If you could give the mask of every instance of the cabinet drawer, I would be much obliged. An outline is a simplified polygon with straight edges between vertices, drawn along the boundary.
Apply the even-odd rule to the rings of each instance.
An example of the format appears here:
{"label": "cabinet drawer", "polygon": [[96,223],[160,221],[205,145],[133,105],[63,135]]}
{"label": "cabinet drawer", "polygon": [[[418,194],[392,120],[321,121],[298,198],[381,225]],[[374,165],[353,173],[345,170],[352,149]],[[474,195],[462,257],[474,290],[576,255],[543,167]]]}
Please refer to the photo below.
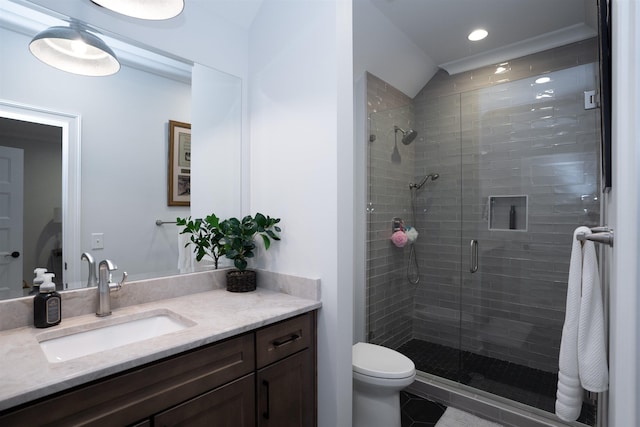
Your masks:
{"label": "cabinet drawer", "polygon": [[256,332],[256,354],[257,368],[259,369],[267,365],[311,346],[313,341],[312,336],[314,329],[313,320],[314,322],[313,313],[308,313],[261,329]]}
{"label": "cabinet drawer", "polygon": [[155,427],[255,427],[255,374],[251,374],[242,378],[199,396],[153,417]]}

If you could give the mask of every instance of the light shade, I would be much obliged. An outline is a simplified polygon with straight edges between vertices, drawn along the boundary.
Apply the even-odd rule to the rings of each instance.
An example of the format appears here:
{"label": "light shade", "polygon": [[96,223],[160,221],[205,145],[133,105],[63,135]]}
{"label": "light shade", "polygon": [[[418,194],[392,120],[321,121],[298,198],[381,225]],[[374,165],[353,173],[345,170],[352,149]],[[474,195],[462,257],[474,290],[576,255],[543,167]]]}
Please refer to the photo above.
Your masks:
{"label": "light shade", "polygon": [[73,26],[69,27],[55,26],[47,29],[39,33],[34,37],[29,46],[31,53],[44,63],[61,70],[76,74],[91,76],[106,76],[116,73],[120,68],[120,64],[112,50],[98,37],[82,29]]}
{"label": "light shade", "polygon": [[172,18],[180,14],[184,7],[184,0],[90,0],[94,3],[118,13],[136,18],[150,20],[163,20]]}

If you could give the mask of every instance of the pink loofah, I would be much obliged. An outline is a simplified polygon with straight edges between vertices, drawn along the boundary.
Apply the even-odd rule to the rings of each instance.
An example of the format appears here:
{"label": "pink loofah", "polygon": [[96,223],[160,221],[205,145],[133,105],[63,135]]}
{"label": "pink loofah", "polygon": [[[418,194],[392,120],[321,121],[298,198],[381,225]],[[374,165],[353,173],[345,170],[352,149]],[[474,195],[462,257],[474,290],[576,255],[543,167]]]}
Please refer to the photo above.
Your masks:
{"label": "pink loofah", "polygon": [[407,244],[408,239],[405,232],[403,231],[397,231],[392,234],[391,239],[391,240],[395,246],[399,247],[403,247]]}

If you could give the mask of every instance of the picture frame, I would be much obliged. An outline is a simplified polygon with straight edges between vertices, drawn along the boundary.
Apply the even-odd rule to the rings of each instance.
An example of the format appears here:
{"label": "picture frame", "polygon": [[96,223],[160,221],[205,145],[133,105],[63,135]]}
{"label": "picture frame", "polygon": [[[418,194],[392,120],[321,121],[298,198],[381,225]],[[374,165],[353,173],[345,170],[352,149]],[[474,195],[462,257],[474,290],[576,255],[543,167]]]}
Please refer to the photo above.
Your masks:
{"label": "picture frame", "polygon": [[190,206],[191,150],[190,146],[191,142],[191,125],[187,123],[169,120],[169,145],[168,176],[168,206]]}

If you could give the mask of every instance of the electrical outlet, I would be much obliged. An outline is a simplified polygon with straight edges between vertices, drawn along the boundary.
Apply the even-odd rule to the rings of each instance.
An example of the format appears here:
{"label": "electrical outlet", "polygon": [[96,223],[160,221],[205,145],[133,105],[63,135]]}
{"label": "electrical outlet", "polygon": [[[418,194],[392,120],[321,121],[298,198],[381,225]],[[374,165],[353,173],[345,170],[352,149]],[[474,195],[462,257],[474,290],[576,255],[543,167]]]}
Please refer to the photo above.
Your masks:
{"label": "electrical outlet", "polygon": [[104,247],[104,234],[102,233],[92,233],[91,237],[92,239],[91,248],[94,249],[103,249]]}

